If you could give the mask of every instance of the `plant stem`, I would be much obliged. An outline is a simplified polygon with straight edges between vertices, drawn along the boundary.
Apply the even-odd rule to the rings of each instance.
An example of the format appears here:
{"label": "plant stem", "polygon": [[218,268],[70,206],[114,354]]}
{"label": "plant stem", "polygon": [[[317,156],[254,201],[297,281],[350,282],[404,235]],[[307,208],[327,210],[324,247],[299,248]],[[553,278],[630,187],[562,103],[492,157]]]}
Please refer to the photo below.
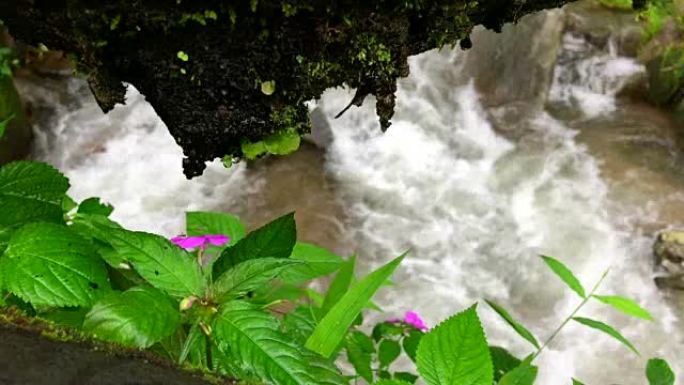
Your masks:
{"label": "plant stem", "polygon": [[541,354],[544,349],[549,345],[565,326],[579,311],[589,300],[593,295],[607,275],[608,270],[606,270],[601,277],[594,286],[590,292],[572,312],[564,320],[545,341],[539,349],[533,356],[531,361],[532,361]]}

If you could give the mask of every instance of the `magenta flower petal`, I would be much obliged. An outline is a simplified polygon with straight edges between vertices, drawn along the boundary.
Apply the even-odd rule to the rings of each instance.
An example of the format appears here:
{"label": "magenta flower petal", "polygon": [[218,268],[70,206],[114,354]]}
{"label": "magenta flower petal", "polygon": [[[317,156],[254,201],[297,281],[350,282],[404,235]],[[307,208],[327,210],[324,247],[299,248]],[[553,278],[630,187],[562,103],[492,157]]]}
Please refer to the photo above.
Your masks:
{"label": "magenta flower petal", "polygon": [[418,314],[412,311],[409,311],[405,313],[404,322],[422,331],[427,331],[428,329]]}
{"label": "magenta flower petal", "polygon": [[205,235],[205,238],[207,242],[212,244],[213,245],[218,246],[222,246],[229,242],[231,240],[228,236],[220,234],[215,234],[217,235]]}
{"label": "magenta flower petal", "polygon": [[178,236],[171,239],[172,242],[178,246],[185,249],[190,249],[198,247],[203,247],[206,242],[203,236],[194,236],[188,237],[182,236]]}

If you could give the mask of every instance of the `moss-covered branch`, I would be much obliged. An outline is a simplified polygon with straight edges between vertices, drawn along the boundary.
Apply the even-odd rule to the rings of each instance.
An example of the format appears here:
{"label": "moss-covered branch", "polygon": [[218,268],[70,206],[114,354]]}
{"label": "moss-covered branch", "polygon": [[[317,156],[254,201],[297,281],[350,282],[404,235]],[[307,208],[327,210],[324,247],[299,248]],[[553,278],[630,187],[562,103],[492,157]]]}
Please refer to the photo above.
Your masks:
{"label": "moss-covered branch", "polygon": [[76,0],[4,0],[0,6],[0,16],[15,37],[29,44],[43,44],[75,54],[80,71],[87,74],[93,92],[105,112],[124,100],[123,81],[132,84],[146,96],[185,152],[184,169],[188,178],[200,174],[205,167],[204,162],[226,155],[237,158],[243,157],[242,141],[257,141],[281,131],[305,133],[308,129],[307,111],[304,102],[316,98],[327,88],[346,84],[358,90],[352,104],[360,104],[366,95],[373,94],[377,99],[377,111],[382,127],[387,128],[393,112],[397,77],[408,76],[407,57],[443,45],[460,43],[462,47],[470,47],[469,33],[478,23],[494,30],[533,11],[560,6],[571,0],[383,0],[355,1],[280,0],[204,1],[174,0],[130,0],[108,1]]}

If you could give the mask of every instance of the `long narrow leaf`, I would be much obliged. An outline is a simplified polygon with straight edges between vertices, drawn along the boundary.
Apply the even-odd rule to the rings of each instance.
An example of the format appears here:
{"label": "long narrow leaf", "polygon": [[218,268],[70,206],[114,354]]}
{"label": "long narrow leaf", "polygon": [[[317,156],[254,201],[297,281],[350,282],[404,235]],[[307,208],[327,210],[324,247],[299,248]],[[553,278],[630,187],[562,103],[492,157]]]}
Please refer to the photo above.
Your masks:
{"label": "long narrow leaf", "polygon": [[486,303],[496,311],[518,334],[529,342],[539,350],[540,346],[537,341],[533,334],[521,324],[514,319],[505,309],[492,301],[486,300]]}
{"label": "long narrow leaf", "polygon": [[547,256],[540,256],[544,261],[556,275],[557,275],[574,291],[582,298],[586,298],[585,290],[579,280],[575,276],[569,268],[559,261],[551,257]]}
{"label": "long narrow leaf", "polygon": [[323,317],[339,300],[347,291],[354,277],[354,273],[356,256],[352,255],[349,259],[343,262],[339,270],[328,289],[318,316]]}
{"label": "long narrow leaf", "polygon": [[388,279],[404,258],[404,254],[371,273],[356,284],[351,287],[323,318],[307,341],[306,347],[313,351],[318,353],[325,357],[330,357],[334,351],[343,339],[349,328],[371,298],[384,282]]}
{"label": "long narrow leaf", "polygon": [[602,302],[609,305],[614,308],[628,315],[639,318],[647,320],[654,320],[650,313],[634,301],[630,299],[624,297],[618,296],[611,296],[593,295],[593,297]]}
{"label": "long narrow leaf", "polygon": [[596,329],[605,333],[609,335],[622,343],[631,350],[639,356],[638,350],[634,347],[632,343],[623,336],[616,330],[610,326],[602,322],[582,317],[572,317],[575,321],[586,326]]}

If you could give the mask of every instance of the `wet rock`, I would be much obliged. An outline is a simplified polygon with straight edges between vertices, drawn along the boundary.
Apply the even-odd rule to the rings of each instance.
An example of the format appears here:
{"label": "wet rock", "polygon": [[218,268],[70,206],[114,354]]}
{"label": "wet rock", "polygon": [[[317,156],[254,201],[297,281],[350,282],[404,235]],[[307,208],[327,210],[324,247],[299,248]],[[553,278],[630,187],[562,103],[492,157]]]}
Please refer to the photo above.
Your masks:
{"label": "wet rock", "polygon": [[684,231],[666,231],[659,235],[654,245],[655,264],[659,274],[655,279],[657,285],[661,288],[684,290]]}

